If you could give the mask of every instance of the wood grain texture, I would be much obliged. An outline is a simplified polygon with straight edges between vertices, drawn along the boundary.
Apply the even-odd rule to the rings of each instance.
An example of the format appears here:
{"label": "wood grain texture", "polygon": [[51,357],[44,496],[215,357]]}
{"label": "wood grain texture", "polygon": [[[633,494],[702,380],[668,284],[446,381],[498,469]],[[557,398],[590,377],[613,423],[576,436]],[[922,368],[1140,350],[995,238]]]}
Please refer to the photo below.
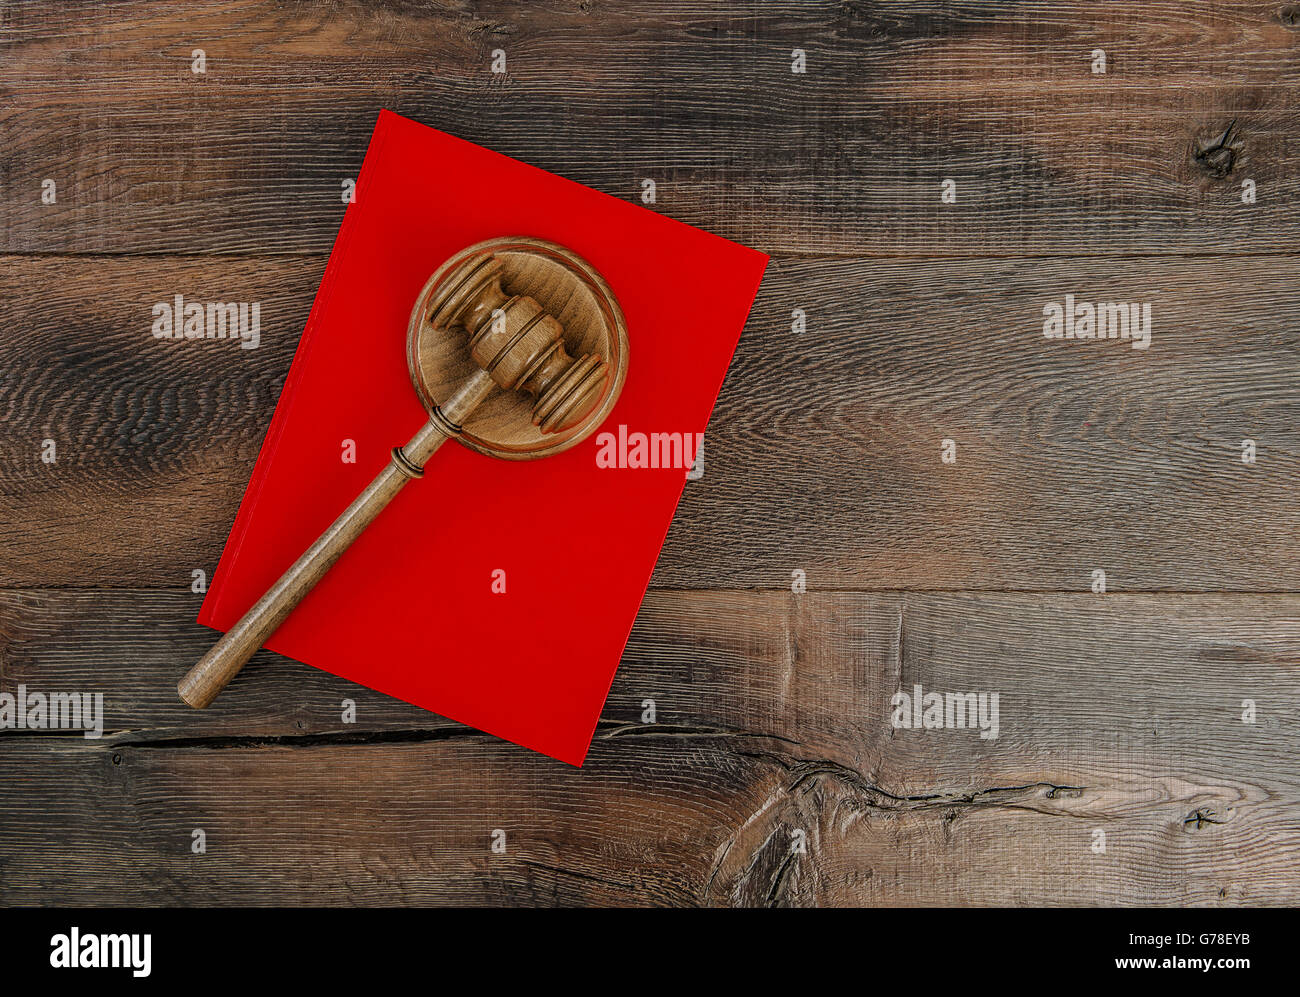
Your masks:
{"label": "wood grain texture", "polygon": [[[704,478],[689,483],[654,578],[664,587],[789,588],[792,569],[806,570],[813,588],[1081,591],[1100,567],[1113,591],[1293,591],[1300,588],[1295,482],[1300,479],[1300,345],[1291,257],[895,261],[779,260],[771,265],[706,435]],[[188,587],[192,569],[213,573],[324,265],[320,258],[259,262],[228,258],[7,258],[0,269],[0,327],[24,331],[0,340],[0,406],[7,432],[0,440],[0,586]],[[149,332],[151,305],[178,292],[196,300],[261,300],[262,346],[245,351],[234,341],[156,341]],[[1069,292],[1084,300],[1150,301],[1153,344],[1044,340],[1042,306]],[[40,462],[41,440],[56,439],[58,463]],[[958,443],[957,464],[939,462],[943,439]],[[1242,440],[1256,440],[1257,464],[1241,463]],[[792,309],[807,311],[807,331],[791,332]]]}
{"label": "wood grain texture", "polygon": [[[162,692],[207,632],[188,622],[195,599],[175,593],[22,592],[0,596],[4,688],[105,690],[108,720],[102,741],[46,732],[0,736],[0,903],[45,903],[886,904],[993,903],[1294,904],[1300,897],[1300,790],[1295,671],[1300,655],[1300,596],[1194,596],[653,592],[640,616],[587,765],[575,770],[264,652],[255,682],[236,681],[212,712],[196,717]],[[1001,690],[999,737],[982,741],[974,730],[900,731],[889,724],[889,696],[918,682],[932,691]],[[340,723],[341,697],[356,698],[357,724]],[[208,832],[207,855],[188,851],[193,827]],[[489,851],[491,831],[507,830],[507,854]],[[657,724],[641,724],[644,698],[656,699]],[[1257,702],[1257,723],[1241,723],[1242,699]],[[794,830],[806,832],[807,854],[790,854]],[[1092,851],[1094,829],[1106,832],[1106,853]]]}
{"label": "wood grain texture", "polygon": [[[1300,162],[1292,115],[1300,89],[1300,7],[1280,2],[859,3],[599,2],[411,4],[221,2],[162,9],[147,3],[6,4],[1,25],[0,252],[320,252],[329,249],[342,212],[341,181],[355,175],[380,106],[622,197],[639,198],[643,177],[657,181],[657,210],[769,252],[855,255],[1291,251],[1296,244]],[[939,183],[958,180],[958,204],[940,204]],[[60,183],[57,204],[40,202],[44,178]],[[1240,202],[1245,178],[1259,185],[1256,205]],[[1106,75],[1090,71],[1096,47],[1109,55]],[[206,74],[190,72],[193,49],[207,53]],[[793,49],[806,51],[807,73],[791,73]],[[489,71],[496,49],[507,53],[507,73]]]}

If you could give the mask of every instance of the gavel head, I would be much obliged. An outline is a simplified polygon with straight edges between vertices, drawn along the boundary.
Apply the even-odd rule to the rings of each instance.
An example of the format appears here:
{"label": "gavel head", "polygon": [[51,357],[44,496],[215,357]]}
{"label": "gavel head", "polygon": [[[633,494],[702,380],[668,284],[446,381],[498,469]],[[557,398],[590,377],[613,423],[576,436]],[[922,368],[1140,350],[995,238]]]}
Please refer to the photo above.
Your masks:
{"label": "gavel head", "polygon": [[468,246],[440,265],[426,282],[413,307],[408,327],[407,356],[412,383],[429,414],[456,411],[469,382],[486,380],[508,390],[491,392],[476,402],[471,413],[460,418],[459,443],[478,452],[506,460],[532,460],[571,449],[593,434],[611,413],[622,391],[628,369],[628,336],[625,318],[611,287],[590,263],[567,247],[530,236],[506,236]]}
{"label": "gavel head", "polygon": [[462,324],[470,334],[469,347],[472,358],[500,386],[510,390],[523,388],[533,396],[532,423],[546,433],[567,430],[582,421],[599,401],[608,375],[608,364],[596,354],[584,354],[573,360],[565,349],[563,325],[531,296],[509,294],[502,286],[503,263],[493,254],[465,259],[445,277],[446,294],[437,302],[428,319],[434,324]]}

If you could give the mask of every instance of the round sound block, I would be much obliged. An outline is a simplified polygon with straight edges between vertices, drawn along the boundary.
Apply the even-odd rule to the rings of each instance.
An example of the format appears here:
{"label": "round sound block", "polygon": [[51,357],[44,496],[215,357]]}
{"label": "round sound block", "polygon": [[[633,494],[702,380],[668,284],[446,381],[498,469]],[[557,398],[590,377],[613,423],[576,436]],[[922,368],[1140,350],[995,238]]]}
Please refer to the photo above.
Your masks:
{"label": "round sound block", "polygon": [[462,250],[439,267],[422,289],[412,312],[408,330],[408,364],[413,384],[427,410],[444,403],[477,369],[468,349],[469,333],[463,326],[437,327],[428,318],[447,275],[470,256],[495,255],[502,264],[502,285],[509,294],[532,297],[563,325],[565,347],[572,358],[594,353],[609,364],[604,388],[588,417],[562,431],[545,433],[532,423],[532,399],[523,391],[494,390],[465,422],[460,442],[479,452],[504,459],[525,460],[551,455],[572,447],[590,435],[607,417],[622,390],[628,363],[628,341],[625,319],[616,298],[599,273],[581,257],[556,243],[527,237],[506,237],[485,241]]}

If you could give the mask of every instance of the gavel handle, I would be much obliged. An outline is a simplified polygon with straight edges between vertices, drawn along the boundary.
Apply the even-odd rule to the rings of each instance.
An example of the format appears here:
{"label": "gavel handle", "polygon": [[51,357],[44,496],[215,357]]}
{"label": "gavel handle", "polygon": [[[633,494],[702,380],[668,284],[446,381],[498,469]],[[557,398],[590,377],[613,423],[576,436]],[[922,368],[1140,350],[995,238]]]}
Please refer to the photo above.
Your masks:
{"label": "gavel handle", "polygon": [[404,447],[394,448],[391,460],[367,487],[227,633],[221,637],[178,684],[180,698],[194,708],[205,708],[292,612],[295,607],[410,479],[422,477],[424,464],[446,440],[460,434],[459,424],[491,389],[492,383],[486,372],[479,371],[426,423]]}

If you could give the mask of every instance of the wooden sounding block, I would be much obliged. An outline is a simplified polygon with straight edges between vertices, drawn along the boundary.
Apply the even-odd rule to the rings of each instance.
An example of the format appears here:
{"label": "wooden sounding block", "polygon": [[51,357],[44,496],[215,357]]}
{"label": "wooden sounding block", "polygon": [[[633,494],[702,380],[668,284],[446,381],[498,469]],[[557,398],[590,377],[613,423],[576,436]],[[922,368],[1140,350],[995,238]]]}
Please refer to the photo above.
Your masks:
{"label": "wooden sounding block", "polygon": [[407,444],[393,449],[391,462],[177,685],[181,699],[195,708],[205,708],[284,621],[296,605],[407,482],[423,476],[426,462],[447,439],[456,439],[482,453],[510,460],[536,459],[566,450],[587,438],[602,423],[615,404],[625,380],[628,357],[627,325],[616,299],[597,271],[574,253],[553,243],[524,237],[495,239],[463,249],[435,271],[416,301],[408,330],[408,361],[412,380],[430,418]]}
{"label": "wooden sounding block", "polygon": [[[559,452],[580,443],[606,418],[621,392],[627,366],[627,332],[619,304],[597,271],[570,250],[539,239],[498,239],[466,249],[442,265],[431,277],[417,299],[408,330],[408,365],[414,387],[430,412],[447,403],[478,370],[491,370],[495,382],[505,388],[520,387],[525,391],[495,391],[464,418],[460,442],[480,452],[507,459],[531,459]],[[525,348],[546,336],[559,336],[561,327],[564,339],[556,342],[560,355],[541,358],[541,369],[531,373],[519,365]],[[581,358],[570,370],[574,376],[563,383],[555,382],[551,370],[568,361],[568,355]],[[493,355],[522,332],[524,340],[494,367]],[[598,377],[591,364],[603,358],[606,371]],[[557,390],[544,403],[540,395],[552,386]],[[590,404],[589,412],[575,421],[574,415]],[[563,405],[568,413],[553,410],[555,404]]]}

